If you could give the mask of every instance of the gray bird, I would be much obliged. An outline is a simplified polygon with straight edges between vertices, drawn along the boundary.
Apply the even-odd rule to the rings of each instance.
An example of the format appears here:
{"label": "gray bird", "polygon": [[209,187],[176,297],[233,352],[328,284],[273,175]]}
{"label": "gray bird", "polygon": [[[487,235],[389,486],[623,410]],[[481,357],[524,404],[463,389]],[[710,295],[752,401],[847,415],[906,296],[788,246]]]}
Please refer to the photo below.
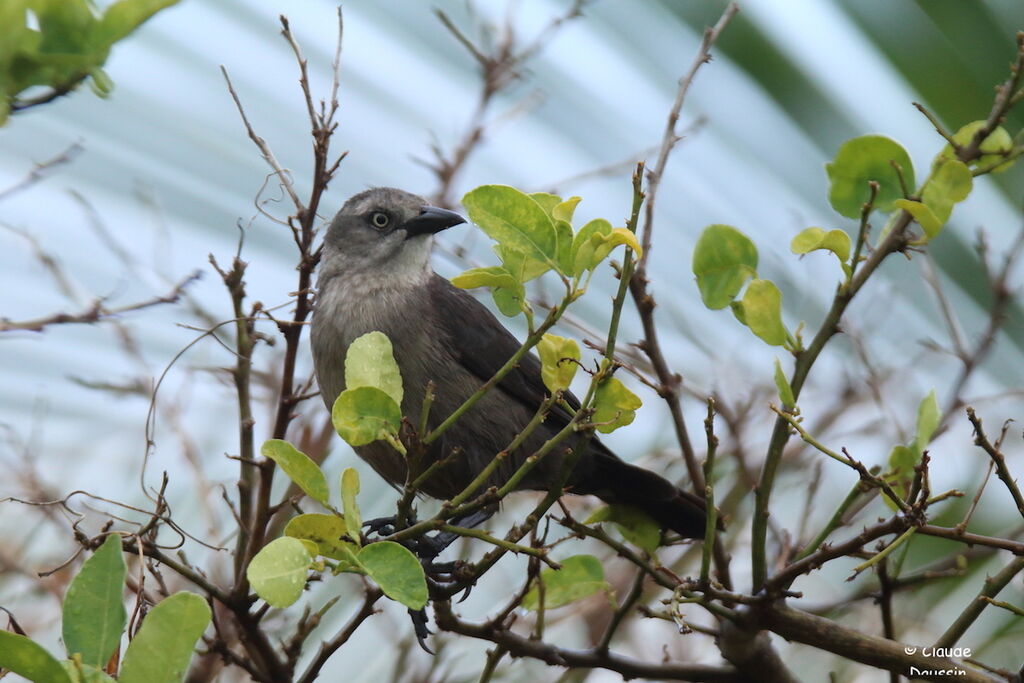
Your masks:
{"label": "gray bird", "polygon": [[[350,343],[375,329],[389,336],[404,384],[402,414],[418,425],[426,385],[432,380],[436,395],[427,424],[434,429],[484,383],[513,355],[521,345],[480,302],[431,270],[430,255],[434,233],[465,222],[460,214],[430,206],[422,197],[394,188],[374,188],[353,196],[342,207],[326,233],[318,275],[316,305],[312,321],[311,342],[317,380],[328,411],[345,387],[344,360]],[[442,500],[456,496],[523,429],[546,397],[538,359],[531,353],[428,448],[431,463],[459,448],[461,453],[422,486],[423,493]],[[622,461],[594,437],[567,482],[572,494],[592,494],[609,503],[626,503],[644,510],[664,527],[691,539],[705,536],[705,502],[649,471]],[[572,419],[568,411],[556,406],[529,438],[498,467],[485,487],[502,485],[526,458]],[[356,448],[357,454],[393,485],[402,486],[406,479],[406,459],[383,440]],[[547,490],[561,476],[566,447],[548,453],[517,487],[524,490]],[[569,392],[563,397],[574,410],[580,406],[577,398]]]}

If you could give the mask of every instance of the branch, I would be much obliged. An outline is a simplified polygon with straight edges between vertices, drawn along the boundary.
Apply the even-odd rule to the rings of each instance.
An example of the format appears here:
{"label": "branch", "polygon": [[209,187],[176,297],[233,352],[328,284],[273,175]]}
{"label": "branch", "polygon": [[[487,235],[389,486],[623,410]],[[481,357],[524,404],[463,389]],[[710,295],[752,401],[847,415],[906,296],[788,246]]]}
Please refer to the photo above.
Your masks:
{"label": "branch", "polygon": [[703,498],[705,486],[703,475],[687,431],[680,401],[679,388],[683,378],[670,370],[661,348],[654,319],[655,300],[648,291],[647,266],[652,242],[655,201],[670,153],[678,139],[676,127],[683,102],[699,68],[711,59],[710,48],[739,9],[737,3],[730,3],[714,27],[706,29],[698,52],[688,72],[680,79],[675,101],[669,113],[661,147],[654,167],[647,172],[647,199],[642,237],[642,254],[638,261],[635,272],[629,280],[630,291],[637,308],[644,331],[644,337],[641,347],[651,361],[659,382],[658,393],[668,404],[673,424],[694,492]]}
{"label": "branch", "polygon": [[278,178],[282,186],[298,211],[303,210],[304,206],[298,196],[292,183],[290,173],[281,166],[273,152],[264,139],[256,133],[248,119],[247,115],[225,67],[221,64],[221,70],[224,77],[230,94],[237,108],[248,135],[259,150],[264,159]]}
{"label": "branch", "polygon": [[41,332],[50,325],[83,323],[90,324],[98,322],[124,314],[160,305],[178,302],[187,287],[202,276],[198,270],[181,281],[167,294],[124,306],[109,308],[105,306],[102,299],[98,299],[87,310],[77,313],[58,313],[37,319],[22,321],[13,321],[0,317],[0,332],[16,330],[35,332]]}
{"label": "branch", "polygon": [[319,675],[321,669],[336,651],[349,640],[362,623],[376,612],[374,605],[383,595],[379,589],[374,588],[367,590],[362,606],[351,618],[347,624],[330,640],[322,642],[316,656],[299,679],[297,683],[312,683]]}
{"label": "branch", "polygon": [[74,143],[60,154],[52,159],[36,164],[24,179],[0,192],[0,202],[28,188],[44,179],[58,167],[62,165],[71,163],[84,149],[80,143]]}
{"label": "branch", "polygon": [[1020,513],[1024,518],[1024,498],[1006,463],[1005,457],[1000,449],[1002,437],[994,445],[990,442],[983,429],[981,419],[977,417],[973,407],[967,407],[967,414],[974,429],[975,439],[975,444],[982,448],[990,457],[995,466],[998,477],[1002,480],[1012,497]]}
{"label": "branch", "polygon": [[941,657],[925,657],[921,648],[909,647],[899,642],[865,634],[832,621],[778,603],[750,614],[759,626],[765,627],[789,640],[807,644],[833,653],[854,661],[907,675],[911,674],[911,666],[920,672],[938,671],[934,674],[918,673],[913,677],[945,683],[954,675],[957,680],[972,683],[990,683],[999,680],[965,666],[954,660]]}
{"label": "branch", "polygon": [[629,658],[598,648],[582,650],[571,650],[521,636],[506,629],[485,624],[475,624],[463,621],[454,614],[448,601],[434,602],[435,617],[438,627],[447,631],[492,642],[504,649],[513,657],[526,657],[542,661],[550,665],[570,668],[605,669],[619,673],[625,679],[638,678],[691,681],[739,681],[744,680],[733,667],[675,663],[654,664]]}
{"label": "branch", "polygon": [[934,648],[952,648],[980,615],[989,602],[993,598],[1020,572],[1024,569],[1024,557],[1017,556],[1010,563],[994,576],[986,577],[983,588],[976,597],[941,636],[935,642]]}

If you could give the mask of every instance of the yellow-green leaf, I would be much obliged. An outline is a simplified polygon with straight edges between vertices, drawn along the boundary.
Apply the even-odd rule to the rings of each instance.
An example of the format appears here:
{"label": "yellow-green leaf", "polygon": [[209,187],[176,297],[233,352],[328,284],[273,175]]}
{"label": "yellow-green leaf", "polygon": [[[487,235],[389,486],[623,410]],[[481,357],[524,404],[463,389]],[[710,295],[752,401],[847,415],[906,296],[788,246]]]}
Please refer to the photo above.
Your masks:
{"label": "yellow-green leaf", "polygon": [[329,497],[328,489],[325,477],[320,467],[306,455],[296,449],[293,445],[286,441],[277,439],[269,439],[261,446],[261,454],[277,463],[289,478],[308,496],[324,505],[328,505]]}
{"label": "yellow-green leaf", "polygon": [[777,346],[784,344],[787,338],[787,333],[782,321],[781,313],[782,309],[782,297],[781,293],[775,284],[768,280],[756,279],[751,281],[742,299],[743,321],[756,335],[769,344]]}
{"label": "yellow-green leaf", "polygon": [[793,391],[787,377],[783,371],[780,361],[776,357],[775,362],[774,381],[778,390],[780,399],[783,405],[783,408],[788,410],[793,408],[796,402]]}
{"label": "yellow-green leaf", "polygon": [[568,389],[577,370],[580,358],[580,350],[576,341],[551,334],[545,334],[537,346],[542,365],[542,379],[545,385],[552,394],[558,391],[564,391]]}
{"label": "yellow-green leaf", "polygon": [[299,538],[281,537],[270,542],[254,556],[247,569],[247,578],[258,596],[274,607],[286,607],[294,603],[301,595],[305,585],[308,571],[313,559],[304,543]]}
{"label": "yellow-green leaf", "polygon": [[367,573],[388,597],[414,610],[422,609],[426,604],[429,596],[424,571],[420,562],[412,552],[397,543],[386,541],[366,545],[358,554],[358,560]]}
{"label": "yellow-green leaf", "polygon": [[508,271],[504,268],[499,266],[489,266],[491,267],[472,268],[455,277],[451,281],[454,286],[463,289],[471,289],[481,287],[498,287],[515,288],[520,282]]}
{"label": "yellow-green leaf", "polygon": [[[565,605],[602,591],[611,594],[611,587],[604,579],[603,567],[597,558],[589,555],[575,555],[560,561],[561,569],[545,569],[539,574],[539,579],[544,585],[543,605],[546,610]],[[527,592],[522,601],[522,607],[529,610],[538,610],[541,605],[540,590],[535,585]]]}
{"label": "yellow-green leaf", "polygon": [[349,531],[349,536],[359,544],[361,536],[362,521],[360,512],[357,502],[357,497],[360,490],[360,482],[358,472],[353,468],[346,468],[343,472],[341,478],[341,490],[343,502],[343,509],[346,527]]}
{"label": "yellow-green leaf", "polygon": [[604,219],[594,219],[585,224],[574,236],[572,248],[573,260],[573,275],[577,277],[594,268],[600,263],[610,250],[600,254],[598,247],[603,243],[603,239],[599,238],[594,241],[595,235],[606,235],[611,233],[613,229],[611,223]]}
{"label": "yellow-green leaf", "polygon": [[826,250],[832,252],[838,259],[841,265],[850,258],[851,244],[850,236],[844,231],[836,229],[827,231],[819,227],[810,227],[797,234],[791,242],[791,251],[795,254],[806,254],[815,250]]}
{"label": "yellow-green leaf", "polygon": [[551,211],[552,218],[557,221],[559,220],[567,222],[571,225],[576,207],[581,202],[581,197],[577,196],[573,196],[566,200],[561,202],[553,207]]}
{"label": "yellow-green leaf", "polygon": [[550,266],[543,261],[539,261],[511,248],[498,244],[492,248],[501,260],[503,268],[519,283],[526,283],[550,270]]}
{"label": "yellow-green leaf", "polygon": [[948,221],[954,205],[962,201],[968,197],[973,187],[973,177],[969,168],[958,160],[940,157],[935,161],[932,174],[924,186],[922,193],[922,202],[932,210],[938,220],[943,224]]}
{"label": "yellow-green leaf", "polygon": [[535,193],[530,193],[529,197],[538,203],[549,216],[552,216],[554,207],[558,205],[562,202],[562,198],[554,194],[542,192]]}
{"label": "yellow-green leaf", "polygon": [[705,306],[711,309],[721,309],[728,305],[736,296],[748,279],[755,277],[758,260],[758,252],[752,241],[736,228],[726,225],[711,225],[705,229],[695,245],[692,262],[692,270],[697,279],[697,283]]}
{"label": "yellow-green leaf", "polygon": [[349,347],[345,360],[345,380],[347,389],[354,389],[358,387],[373,387],[381,390],[393,399],[396,404],[400,406],[403,398],[403,388],[400,370],[394,358],[391,340],[383,333],[376,330],[356,338]]}
{"label": "yellow-green leaf", "polygon": [[660,544],[661,538],[661,529],[659,524],[645,512],[631,505],[619,504],[613,504],[598,509],[585,520],[583,524],[592,524],[608,521],[613,523],[623,537],[628,541],[652,554],[656,551]]}
{"label": "yellow-green leaf", "polygon": [[[984,154],[970,163],[974,168],[987,167],[1005,158],[1005,155],[1013,149],[1013,139],[1003,126],[997,126],[982,142],[978,149]],[[987,122],[983,120],[978,120],[967,124],[959,129],[953,136],[953,141],[959,146],[963,147],[969,145],[977,132],[985,126]],[[953,159],[957,159],[957,154],[948,143],[943,149],[939,156]],[[1003,172],[1012,166],[1015,161],[1011,160],[995,167],[992,172]]]}
{"label": "yellow-green leaf", "polygon": [[557,243],[556,258],[559,272],[564,275],[569,276],[573,275],[573,245],[574,237],[571,225],[566,220],[556,219],[554,222]]}
{"label": "yellow-green leaf", "polygon": [[941,410],[938,404],[936,394],[933,389],[919,404],[918,409],[915,440],[913,446],[917,455],[921,454],[930,442],[941,421]]}
{"label": "yellow-green leaf", "polygon": [[492,289],[492,297],[497,307],[502,314],[508,317],[514,317],[518,315],[523,311],[525,296],[525,289],[520,285],[517,289],[501,288],[496,288]]}
{"label": "yellow-green leaf", "polygon": [[332,414],[333,425],[340,436],[351,446],[361,446],[383,438],[388,435],[396,437],[401,424],[401,410],[392,397],[383,391],[373,387],[365,386],[347,390],[341,393],[334,403]]}
{"label": "yellow-green leaf", "polygon": [[921,226],[926,236],[930,239],[938,235],[941,230],[943,223],[932,211],[929,207],[920,202],[904,199],[899,199],[894,202],[894,206],[904,210],[911,214],[916,222]]}
{"label": "yellow-green leaf", "polygon": [[318,554],[335,560],[344,561],[351,559],[353,553],[358,552],[358,546],[346,539],[351,539],[344,519],[336,515],[328,514],[309,513],[298,515],[290,520],[284,530],[284,536],[307,540],[317,544]]}
{"label": "yellow-green leaf", "polygon": [[474,189],[465,195],[462,200],[471,220],[493,239],[506,247],[514,249],[551,267],[556,267],[557,239],[552,219],[535,199],[513,187],[498,185],[485,185]]}
{"label": "yellow-green leaf", "polygon": [[830,181],[829,200],[835,210],[842,215],[851,218],[859,218],[864,203],[868,201],[870,194],[869,181],[875,181],[880,185],[873,208],[886,212],[891,211],[896,200],[905,196],[894,163],[900,167],[906,188],[915,188],[913,165],[905,149],[895,141],[881,135],[866,135],[846,141],[840,147],[833,161],[827,164],[826,168]]}
{"label": "yellow-green leaf", "polygon": [[594,406],[595,411],[592,418],[597,430],[602,433],[610,433],[620,427],[632,423],[635,418],[635,411],[643,405],[641,399],[634,394],[621,382],[617,378],[611,377],[600,384],[595,393]]}

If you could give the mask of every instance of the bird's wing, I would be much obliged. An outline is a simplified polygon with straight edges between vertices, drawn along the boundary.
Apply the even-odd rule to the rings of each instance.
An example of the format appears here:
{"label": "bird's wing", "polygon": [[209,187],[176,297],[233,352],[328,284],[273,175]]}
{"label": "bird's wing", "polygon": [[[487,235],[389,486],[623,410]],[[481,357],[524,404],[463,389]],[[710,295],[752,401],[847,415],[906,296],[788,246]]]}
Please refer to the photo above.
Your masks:
{"label": "bird's wing", "polygon": [[[500,323],[490,311],[468,293],[455,287],[447,280],[435,274],[430,285],[430,292],[453,354],[463,366],[484,382],[490,379],[520,347],[521,343]],[[541,365],[534,353],[527,353],[520,361],[498,384],[499,388],[532,411],[536,411],[545,399],[547,391],[541,377]],[[565,426],[572,417],[567,410],[557,405],[551,409],[546,422],[556,427]],[[574,411],[580,407],[580,401],[570,392],[565,392],[562,397]]]}

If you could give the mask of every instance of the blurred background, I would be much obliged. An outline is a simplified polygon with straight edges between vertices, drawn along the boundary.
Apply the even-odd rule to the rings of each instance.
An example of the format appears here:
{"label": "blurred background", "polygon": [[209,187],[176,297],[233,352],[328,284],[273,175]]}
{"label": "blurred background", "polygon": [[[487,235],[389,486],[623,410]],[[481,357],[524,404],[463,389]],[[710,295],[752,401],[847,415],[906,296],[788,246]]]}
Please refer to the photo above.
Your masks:
{"label": "blurred background", "polygon": [[[0,316],[14,321],[85,310],[99,297],[113,307],[164,295],[195,270],[203,273],[183,301],[124,315],[116,324],[52,326],[42,333],[8,332],[0,336],[0,496],[61,497],[76,489],[138,505],[167,471],[176,520],[215,546],[217,522],[227,514],[220,487],[234,493],[237,413],[227,367],[234,356],[203,330],[231,316],[230,300],[207,258],[229,263],[243,230],[249,297],[270,306],[286,305],[295,286],[294,247],[288,230],[261,215],[254,204],[269,171],[245,133],[220,71],[226,67],[255,130],[265,138],[300,190],[308,187],[311,159],[308,122],[291,51],[279,34],[278,14],[285,11],[308,59],[314,95],[327,97],[336,31],[335,3],[182,0],[116,46],[105,68],[116,84],[107,100],[81,91],[12,117],[0,133],[0,192],[23,181],[36,164],[67,154],[40,182],[0,198]],[[769,434],[773,359],[792,367],[784,351],[767,347],[725,312],[702,307],[689,267],[693,243],[706,224],[730,223],[751,236],[760,250],[759,274],[780,284],[789,329],[803,319],[815,331],[841,274],[833,257],[821,251],[798,261],[787,245],[805,226],[857,229],[828,206],[825,164],[845,139],[872,132],[892,137],[908,149],[921,179],[944,142],[911,102],[921,102],[952,130],[988,114],[994,86],[1004,79],[1024,17],[1020,0],[809,0],[800,3],[742,0],[741,12],[723,34],[688,94],[680,126],[685,132],[666,169],[657,207],[651,277],[664,351],[692,394],[685,405],[691,434],[702,434],[703,397],[714,392],[743,418],[720,461],[729,474],[758,464]],[[467,134],[481,88],[477,64],[432,12],[439,7],[470,37],[511,25],[523,44],[542,38],[521,79],[496,97],[484,113],[485,133],[450,186],[450,199],[486,182],[583,197],[576,224],[599,216],[624,225],[631,201],[630,172],[638,159],[654,160],[680,77],[694,60],[703,27],[717,21],[725,3],[594,0],[581,17],[544,31],[571,4],[565,1],[424,3],[354,0],[345,4],[339,125],[332,145],[348,153],[320,211],[328,220],[347,197],[372,185],[392,185],[429,196],[439,191],[431,146],[450,153]],[[965,341],[981,336],[992,298],[975,245],[982,229],[995,266],[1021,229],[1024,163],[980,181],[927,254],[888,263],[851,309],[848,325],[816,367],[800,404],[810,423],[828,414],[821,436],[868,464],[885,464],[891,446],[912,439],[917,404],[932,388],[947,407],[960,369],[932,280],[957,314]],[[0,603],[55,649],[59,630],[60,575],[40,580],[33,574],[64,562],[75,546],[58,512],[0,504]],[[482,665],[482,644],[444,645],[436,661],[413,647],[404,611],[388,608],[330,661],[324,680],[474,680]],[[1005,419],[1024,419],[1024,320],[1017,300],[991,352],[961,392],[994,433]],[[793,447],[792,464],[780,482],[772,517],[784,529],[827,515],[855,481],[849,470]],[[633,381],[645,404],[633,426],[607,438],[622,456],[683,477],[667,410],[654,393]],[[969,424],[958,410],[932,448],[933,491],[977,486],[988,460],[971,443]],[[925,643],[978,589],[952,579],[900,602],[904,639]],[[647,620],[621,648],[636,657],[718,661],[718,651],[679,638],[671,624]],[[1022,623],[998,612],[985,615],[962,641],[992,663],[1017,669]],[[464,225],[441,235],[434,268],[446,276],[494,259],[485,236]],[[606,269],[560,334],[596,340],[605,326],[616,281]],[[336,438],[324,466],[330,477],[353,465],[362,473],[364,517],[388,514],[396,496]],[[843,583],[847,566],[809,576],[794,586],[808,595],[805,606],[826,605],[857,589]],[[971,526],[979,534],[1004,531],[1016,515],[1005,491],[992,485]],[[843,680],[877,680],[877,674],[780,641],[778,647],[800,653],[804,675],[835,669]],[[522,577],[522,564],[510,558],[463,605],[466,615],[485,614],[504,577]],[[561,644],[587,644],[586,614],[601,602],[551,615]],[[262,347],[257,370],[264,375],[257,431],[270,429],[277,348]],[[533,680],[555,672],[516,661],[503,672],[504,680]],[[920,563],[951,551],[949,543],[915,540]],[[1022,472],[1020,427],[1005,440],[1012,467]],[[325,414],[317,398],[294,428],[321,424]],[[621,340],[640,339],[639,321],[627,305]],[[867,605],[849,621],[877,633],[877,614]],[[152,411],[154,448],[143,469],[153,386],[161,380]],[[341,577],[310,594],[312,602],[348,589]],[[750,582],[742,550],[732,570],[741,586]],[[1018,578],[1002,598],[1020,605],[1024,592]],[[748,529],[736,523],[729,534],[742,549]],[[262,208],[283,218],[288,205],[270,200]],[[1011,134],[1024,126],[1024,110],[1005,124]],[[813,480],[818,495],[807,509],[800,504]],[[301,355],[300,378],[310,372],[308,349]],[[969,501],[951,504],[954,524]],[[743,450],[745,465],[725,454]],[[273,182],[261,199],[277,197]],[[190,542],[189,556],[207,552]]]}

